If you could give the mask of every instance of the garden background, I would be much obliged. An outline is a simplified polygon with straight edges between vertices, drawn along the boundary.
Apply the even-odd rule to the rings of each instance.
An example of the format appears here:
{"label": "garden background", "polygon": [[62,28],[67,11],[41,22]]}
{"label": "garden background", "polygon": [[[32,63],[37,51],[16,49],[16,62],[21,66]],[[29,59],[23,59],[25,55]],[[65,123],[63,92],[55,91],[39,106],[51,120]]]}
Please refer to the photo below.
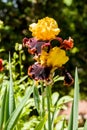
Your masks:
{"label": "garden background", "polygon": [[[87,1],[85,0],[0,0],[0,51],[0,56],[4,61],[4,65],[7,65],[4,69],[6,77],[7,79],[8,75],[8,71],[6,68],[8,68],[8,64],[7,64],[9,57],[9,52],[10,50],[12,60],[12,64],[13,80],[16,81],[22,78],[27,75],[27,69],[30,63],[31,65],[32,63],[32,57],[26,50],[26,48],[22,48],[22,41],[24,37],[28,37],[28,38],[32,37],[31,34],[28,29],[30,24],[34,22],[37,22],[37,20],[47,16],[54,18],[56,20],[61,31],[59,35],[61,37],[64,39],[68,39],[69,35],[70,36],[74,39],[74,47],[68,53],[70,59],[66,65],[66,66],[68,70],[72,75],[74,77],[75,68],[77,65],[78,69],[80,87],[80,91],[81,99],[87,99],[86,95],[87,91],[87,84],[86,80],[87,76],[87,30],[86,32],[87,26]],[[58,84],[56,81],[53,91],[57,91],[59,92],[61,96],[67,95],[67,94],[72,96],[73,94],[73,85],[70,87],[64,87],[64,85],[62,85],[63,81],[59,81]],[[22,84],[18,87],[19,88],[15,87],[15,94],[17,97],[20,95],[23,96],[25,91],[26,87],[24,86],[25,82]],[[26,86],[28,85],[28,81],[32,82],[30,78],[29,78],[25,80],[27,81]],[[17,91],[19,91],[19,95],[17,93]]]}
{"label": "garden background", "polygon": [[[73,48],[70,53],[69,51],[70,59],[67,65],[68,69],[74,77],[74,72],[76,65],[78,68],[80,83],[80,90],[82,95],[84,96],[85,93],[87,93],[87,84],[86,80],[87,74],[87,30],[86,32],[87,26],[87,1],[85,0],[81,1],[83,0],[49,0],[0,0],[0,18],[3,22],[3,27],[0,28],[0,49],[4,49],[2,53],[0,53],[0,56],[3,60],[6,59],[8,60],[8,52],[10,51],[13,56],[14,51],[15,52],[18,53],[17,50],[17,43],[22,44],[22,39],[25,37],[31,37],[31,34],[28,29],[30,24],[34,22],[37,22],[37,20],[47,16],[54,18],[58,23],[59,27],[61,30],[59,36],[62,36],[63,39],[68,39],[69,35],[70,36],[74,39],[74,48]],[[23,56],[22,64],[24,65],[23,69],[25,74],[27,73],[27,69],[28,65],[32,63],[31,56],[28,55],[30,54],[25,54],[24,58]],[[72,89],[72,87],[70,88],[66,88],[64,89],[64,86],[62,89],[67,93],[67,89]],[[16,68],[17,73],[20,73],[18,68]],[[17,65],[18,67],[20,66],[18,65]],[[70,90],[68,91],[69,93],[70,91]],[[16,51],[15,49],[16,47]]]}

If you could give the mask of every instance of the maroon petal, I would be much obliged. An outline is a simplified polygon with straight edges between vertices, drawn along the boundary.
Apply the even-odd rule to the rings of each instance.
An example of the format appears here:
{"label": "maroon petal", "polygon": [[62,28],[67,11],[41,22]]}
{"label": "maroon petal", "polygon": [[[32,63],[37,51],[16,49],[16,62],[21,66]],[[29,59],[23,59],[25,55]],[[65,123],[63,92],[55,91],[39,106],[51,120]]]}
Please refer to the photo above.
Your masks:
{"label": "maroon petal", "polygon": [[37,54],[37,55],[41,54],[41,50],[45,47],[47,47],[49,51],[50,46],[50,42],[46,41],[41,41],[37,40],[34,38],[29,38],[31,39],[25,38],[23,40],[23,46],[27,47],[29,52],[29,53],[33,54]]}
{"label": "maroon petal", "polygon": [[47,80],[49,78],[50,72],[50,68],[49,67],[45,67],[40,64],[36,62],[36,63],[29,67],[28,70],[28,75],[32,78],[36,80]]}
{"label": "maroon petal", "polygon": [[64,81],[64,85],[69,86],[73,84],[74,82],[74,81],[71,75],[67,70],[63,68]]}

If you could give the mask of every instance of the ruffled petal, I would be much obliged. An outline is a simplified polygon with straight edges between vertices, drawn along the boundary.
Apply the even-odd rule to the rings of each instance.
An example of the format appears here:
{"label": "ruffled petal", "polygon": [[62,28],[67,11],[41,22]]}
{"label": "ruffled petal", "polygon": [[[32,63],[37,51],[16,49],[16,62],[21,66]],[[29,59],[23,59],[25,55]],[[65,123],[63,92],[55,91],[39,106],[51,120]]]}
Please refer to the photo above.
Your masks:
{"label": "ruffled petal", "polygon": [[31,38],[27,39],[29,38],[24,38],[23,41],[23,46],[27,47],[29,52],[29,53],[33,54],[37,54],[37,55],[41,54],[41,50],[44,49],[46,49],[46,51],[49,51],[50,47],[51,46],[49,41],[44,41],[34,39],[36,38]]}
{"label": "ruffled petal", "polygon": [[43,66],[37,62],[36,63],[29,67],[28,70],[28,75],[32,78],[36,80],[48,80],[50,73],[50,69],[51,71],[50,67],[45,67]]}
{"label": "ruffled petal", "polygon": [[39,40],[49,40],[53,39],[59,34],[60,30],[58,27],[58,25],[56,21],[54,19],[49,17],[46,17],[40,20],[38,20],[38,23],[34,23],[29,26],[29,30],[32,32],[32,36]]}

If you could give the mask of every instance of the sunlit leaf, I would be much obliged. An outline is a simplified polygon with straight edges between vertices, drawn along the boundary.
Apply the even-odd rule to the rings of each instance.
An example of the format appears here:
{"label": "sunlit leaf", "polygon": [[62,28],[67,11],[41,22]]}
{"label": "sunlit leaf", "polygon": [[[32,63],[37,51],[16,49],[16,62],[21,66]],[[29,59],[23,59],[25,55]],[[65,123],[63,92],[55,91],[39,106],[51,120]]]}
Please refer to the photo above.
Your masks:
{"label": "sunlit leaf", "polygon": [[84,129],[82,130],[87,130],[87,119],[84,126]]}
{"label": "sunlit leaf", "polygon": [[19,84],[24,81],[24,80],[28,78],[27,74],[26,76],[25,76],[19,80],[17,84]]}
{"label": "sunlit leaf", "polygon": [[[84,130],[82,126],[81,128],[78,128],[78,130]],[[87,129],[86,128],[86,130],[87,130]]]}
{"label": "sunlit leaf", "polygon": [[64,0],[64,3],[68,6],[70,6],[71,5],[73,0]]}
{"label": "sunlit leaf", "polygon": [[43,116],[43,118],[40,122],[36,127],[35,130],[42,130],[43,127],[47,119],[47,115],[46,114],[44,118]]}
{"label": "sunlit leaf", "polygon": [[52,95],[52,104],[55,105],[59,97],[59,93],[58,92],[54,92]]}
{"label": "sunlit leaf", "polygon": [[65,103],[69,102],[73,100],[72,97],[68,96],[64,96],[60,98],[58,102],[58,105],[61,105]]}
{"label": "sunlit leaf", "polygon": [[55,130],[64,130],[64,121],[63,120],[61,121],[57,124],[56,123]]}
{"label": "sunlit leaf", "polygon": [[33,91],[33,87],[32,87],[28,89],[26,94],[23,99],[18,106],[11,115],[6,125],[4,130],[12,130],[12,129],[15,125],[17,122],[22,110],[30,96]]}
{"label": "sunlit leaf", "polygon": [[11,64],[11,60],[10,51],[9,54],[9,70],[10,76],[10,80],[9,93],[9,114],[10,116],[13,111],[14,111],[15,107],[15,102],[13,88],[13,84],[12,75]]}
{"label": "sunlit leaf", "polygon": [[4,119],[5,125],[9,117],[9,92],[7,87],[6,99],[5,102],[4,106],[5,104],[4,113]]}
{"label": "sunlit leaf", "polygon": [[79,97],[79,87],[78,74],[77,69],[76,67],[75,74],[75,78],[74,91],[74,98],[73,111],[73,130],[77,130],[78,126],[78,111]]}
{"label": "sunlit leaf", "polygon": [[68,125],[68,130],[77,130],[78,128],[78,110],[79,96],[79,87],[78,74],[77,69],[76,67],[75,74],[75,78],[74,91],[74,98],[73,102],[72,107],[70,118]]}
{"label": "sunlit leaf", "polygon": [[4,111],[5,109],[4,108],[6,97],[7,88],[5,88],[4,93],[2,99],[1,107],[0,112],[0,130],[2,127],[3,122],[4,124]]}
{"label": "sunlit leaf", "polygon": [[64,76],[60,76],[58,75],[54,77],[53,80],[55,82],[59,81],[63,81],[64,80]]}
{"label": "sunlit leaf", "polygon": [[35,103],[35,105],[38,111],[39,111],[40,100],[38,88],[35,86],[34,88],[33,95]]}
{"label": "sunlit leaf", "polygon": [[73,127],[73,103],[72,106],[72,110],[71,108],[70,118],[68,122],[68,130],[71,130]]}

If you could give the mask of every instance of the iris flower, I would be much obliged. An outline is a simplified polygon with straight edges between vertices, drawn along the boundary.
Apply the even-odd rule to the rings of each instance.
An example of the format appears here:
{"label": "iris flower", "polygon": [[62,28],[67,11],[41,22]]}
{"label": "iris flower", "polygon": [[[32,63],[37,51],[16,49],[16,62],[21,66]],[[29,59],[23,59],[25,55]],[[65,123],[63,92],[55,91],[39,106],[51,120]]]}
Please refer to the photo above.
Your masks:
{"label": "iris flower", "polygon": [[[37,23],[30,24],[29,29],[32,33],[32,36],[34,37],[27,39],[29,38],[24,38],[23,41],[23,46],[27,47],[29,53],[34,55],[35,63],[28,68],[28,75],[35,80],[44,80],[48,81],[52,80],[53,75],[56,69],[61,69],[63,72],[64,78],[64,84],[66,85],[71,84],[73,83],[73,79],[71,75],[66,71],[63,68],[63,71],[62,69],[64,65],[69,59],[68,55],[67,57],[66,54],[66,50],[70,50],[73,46],[73,40],[70,36],[68,40],[65,39],[64,41],[61,37],[57,37],[58,33],[59,35],[60,30],[57,23],[54,19],[49,17],[46,17],[44,18],[40,20],[39,19]],[[55,47],[52,47],[51,42],[53,40],[57,40],[59,43],[59,45]]]}

